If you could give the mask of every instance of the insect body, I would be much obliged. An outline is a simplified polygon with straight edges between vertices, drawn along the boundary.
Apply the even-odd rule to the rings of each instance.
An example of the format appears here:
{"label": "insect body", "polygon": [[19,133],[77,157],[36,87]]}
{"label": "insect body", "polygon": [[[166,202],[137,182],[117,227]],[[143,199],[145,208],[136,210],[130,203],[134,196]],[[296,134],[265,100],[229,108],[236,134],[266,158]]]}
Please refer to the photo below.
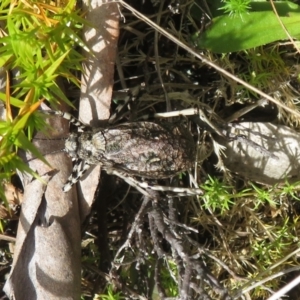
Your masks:
{"label": "insect body", "polygon": [[192,137],[185,129],[175,125],[169,124],[164,125],[151,122],[135,122],[131,123],[126,123],[109,128],[103,129],[97,129],[80,133],[72,133],[65,143],[65,150],[72,158],[84,160],[88,165],[101,164],[104,169],[110,169],[115,168],[126,172],[131,175],[136,175],[141,177],[157,179],[169,177],[191,168],[195,158],[195,145]]}
{"label": "insect body", "polygon": [[159,179],[171,177],[192,167],[195,160],[196,147],[193,138],[189,132],[184,126],[174,124],[167,122],[145,122],[147,121],[125,123],[105,128],[91,128],[84,125],[67,113],[57,112],[48,112],[59,115],[67,119],[80,128],[82,132],[73,133],[66,139],[65,146],[65,150],[68,154],[75,162],[73,172],[63,189],[65,192],[70,190],[72,186],[76,183],[87,169],[92,165],[100,164],[103,169],[110,173],[123,177],[124,173],[128,177],[135,176],[153,179]]}

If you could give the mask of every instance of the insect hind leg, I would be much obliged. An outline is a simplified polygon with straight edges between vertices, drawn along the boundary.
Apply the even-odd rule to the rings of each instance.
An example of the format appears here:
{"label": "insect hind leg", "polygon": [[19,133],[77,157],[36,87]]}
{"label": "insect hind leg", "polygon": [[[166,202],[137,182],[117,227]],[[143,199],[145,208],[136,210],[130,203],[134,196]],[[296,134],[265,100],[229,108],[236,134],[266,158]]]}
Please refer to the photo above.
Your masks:
{"label": "insect hind leg", "polygon": [[203,195],[203,190],[198,188],[187,188],[173,187],[167,186],[151,185],[146,182],[141,182],[132,177],[129,176],[125,173],[115,169],[106,169],[106,172],[109,174],[115,175],[122,179],[130,185],[146,196],[151,197],[147,190],[166,192],[174,193],[177,197],[178,196]]}

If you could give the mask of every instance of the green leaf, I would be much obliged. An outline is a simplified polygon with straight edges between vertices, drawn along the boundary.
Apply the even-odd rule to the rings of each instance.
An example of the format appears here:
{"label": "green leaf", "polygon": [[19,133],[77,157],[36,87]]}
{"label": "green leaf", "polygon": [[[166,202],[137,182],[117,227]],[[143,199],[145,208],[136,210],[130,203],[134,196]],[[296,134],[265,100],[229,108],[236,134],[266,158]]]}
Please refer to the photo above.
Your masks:
{"label": "green leaf", "polygon": [[[24,106],[24,102],[18,99],[11,96],[10,96],[9,100],[11,105],[15,106],[16,107],[20,108]],[[7,95],[5,93],[1,93],[0,91],[0,101],[6,102]]]}
{"label": "green leaf", "polygon": [[35,178],[44,182],[42,178],[35,172],[29,168],[29,166],[25,163],[23,161],[20,157],[18,157],[16,153],[12,152],[11,152],[0,157],[0,164],[1,170],[4,170],[4,173],[1,174],[0,179],[3,178],[10,178],[13,173],[17,169],[22,172],[25,172],[29,174]]}
{"label": "green leaf", "polygon": [[[1,54],[0,59],[0,67],[2,67],[12,58],[12,54],[8,53],[3,53],[5,54]],[[3,48],[2,50],[0,50],[2,52],[3,52]]]}
{"label": "green leaf", "polygon": [[[8,133],[12,131],[12,123],[9,121],[0,121],[0,137],[3,138],[3,136],[7,135]],[[2,147],[3,141],[2,139],[1,145]]]}
{"label": "green leaf", "polygon": [[[287,35],[279,23],[275,15],[271,10],[266,12],[251,12],[240,17],[233,18],[227,15],[214,18],[213,23],[207,30],[198,37],[194,34],[193,38],[199,48],[211,50],[212,52],[221,53],[235,52],[238,51],[256,47],[276,41],[287,39]],[[283,23],[292,37],[295,38],[300,38],[300,8],[298,7],[297,11],[290,12],[288,16],[280,17]]]}
{"label": "green leaf", "polygon": [[41,181],[41,182],[45,183],[45,181],[35,172],[31,169],[30,169],[28,165],[23,162],[19,157],[16,157],[17,166],[16,167],[19,171],[28,173],[29,174],[36,179]]}
{"label": "green leaf", "polygon": [[58,58],[57,59],[57,60],[48,65],[48,67],[44,72],[38,79],[39,80],[45,79],[45,82],[48,82],[54,79],[59,75],[54,73],[61,64],[67,56],[68,55],[70,51],[66,51],[65,53]]}
{"label": "green leaf", "polygon": [[30,112],[27,113],[22,116],[18,116],[18,118],[17,118],[13,127],[13,133],[17,135],[18,133],[26,127],[28,119],[30,116]]}
{"label": "green leaf", "polygon": [[30,151],[34,156],[42,161],[46,164],[51,167],[50,165],[40,152],[37,149],[28,139],[23,132],[20,132],[17,137],[16,142],[15,140],[15,145],[27,151]]}
{"label": "green leaf", "polygon": [[3,166],[8,164],[16,157],[16,153],[15,152],[12,152],[8,153],[3,155],[3,153],[0,157],[0,166]]}
{"label": "green leaf", "polygon": [[0,11],[4,10],[4,8],[7,8],[11,3],[11,1],[9,0],[3,0],[5,1],[1,1],[0,4]]}

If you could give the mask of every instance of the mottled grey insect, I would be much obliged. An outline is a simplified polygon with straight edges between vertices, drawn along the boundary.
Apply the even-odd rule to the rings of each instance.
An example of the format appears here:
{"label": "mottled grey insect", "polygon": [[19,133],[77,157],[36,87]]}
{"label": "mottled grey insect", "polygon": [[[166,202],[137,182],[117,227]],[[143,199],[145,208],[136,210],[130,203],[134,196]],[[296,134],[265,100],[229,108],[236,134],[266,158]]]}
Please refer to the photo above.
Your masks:
{"label": "mottled grey insect", "polygon": [[[84,125],[68,113],[58,112],[50,112],[67,119],[79,128],[83,132],[71,133],[65,142],[65,152],[75,161],[73,171],[63,189],[66,193],[76,183],[88,168],[92,165],[100,164],[102,168],[109,173],[114,174],[126,180],[130,184],[142,188],[158,189],[143,182],[138,181],[131,177],[135,176],[152,179],[161,179],[171,177],[192,167],[195,161],[196,145],[190,133],[184,126],[174,124],[167,122],[151,122],[145,121],[125,123],[104,128],[91,128]],[[180,188],[175,191],[186,193],[199,193],[200,189],[182,189]],[[159,190],[175,190],[167,187]]]}

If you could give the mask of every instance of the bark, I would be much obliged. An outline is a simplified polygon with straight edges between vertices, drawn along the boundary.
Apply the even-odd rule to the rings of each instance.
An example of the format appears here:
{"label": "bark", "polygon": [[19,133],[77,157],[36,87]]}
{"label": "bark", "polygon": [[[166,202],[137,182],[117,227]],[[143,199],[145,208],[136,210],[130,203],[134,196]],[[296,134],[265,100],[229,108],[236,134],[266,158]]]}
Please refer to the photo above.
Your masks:
{"label": "bark", "polygon": [[[79,118],[83,123],[95,126],[99,126],[102,120],[108,120],[110,113],[110,107],[112,94],[114,67],[116,58],[119,29],[118,25],[120,13],[116,3],[105,4],[101,5],[101,1],[94,0],[92,1],[84,1],[85,10],[88,10],[87,18],[89,22],[96,26],[93,28],[85,28],[84,33],[84,40],[92,52],[87,53],[87,59],[83,65],[81,96],[79,114]],[[78,189],[78,193],[80,201],[81,218],[84,219],[89,212],[100,178],[100,166],[96,166],[88,171],[88,176],[84,176],[80,182]]]}
{"label": "bark", "polygon": [[[44,183],[27,176],[23,177],[24,191],[24,200],[18,228],[17,239],[12,269],[4,289],[10,299],[32,300],[37,299],[80,299],[80,282],[81,268],[80,263],[81,243],[80,224],[90,211],[100,176],[99,167],[95,167],[86,177],[79,190],[79,198],[75,187],[67,193],[63,193],[61,189],[72,170],[71,160],[63,152],[45,156],[51,167],[35,159],[30,160],[30,156],[24,154],[24,159],[29,160],[29,166],[44,178]],[[92,1],[85,4],[85,9],[88,10],[87,17],[88,22],[94,25],[94,28],[85,28],[85,39],[89,48],[93,50],[93,55],[89,52],[85,61],[80,108],[80,118],[85,124],[98,125],[98,119],[108,119],[112,90],[114,66],[117,45],[119,12],[115,3],[99,5],[103,1]],[[53,119],[51,136],[48,141],[37,141],[37,147],[44,153],[49,153],[62,146],[56,141],[51,142],[51,138],[66,137],[68,132],[68,122],[59,118],[50,118]]]}
{"label": "bark", "polygon": [[[300,151],[299,142],[300,134],[287,126],[265,123],[257,123],[245,122],[239,124],[239,127],[247,129],[251,131],[239,131],[249,139],[270,152],[272,156],[265,155],[260,151],[246,144],[235,141],[227,143],[221,142],[226,148],[224,160],[225,165],[230,171],[235,172],[248,179],[258,182],[271,185],[282,182],[288,179],[290,183],[300,180],[299,167],[299,155]],[[234,128],[231,128],[231,133],[234,133]],[[274,155],[278,158],[273,157]]]}
{"label": "bark", "polygon": [[[71,162],[63,152],[45,156],[51,167],[32,157],[28,154],[24,154],[24,159],[28,159],[30,167],[43,177],[44,183],[20,173],[24,186],[24,195],[21,214],[19,222],[12,269],[4,289],[10,299],[23,299],[80,299],[80,245],[81,241],[80,230],[80,222],[77,198],[75,192],[63,193],[61,189],[71,170]],[[63,136],[68,129],[68,123],[56,117],[52,122],[52,127],[60,129],[52,133],[52,137]],[[50,137],[49,141],[37,140],[36,145],[43,153],[53,151],[57,146],[57,142]]]}

